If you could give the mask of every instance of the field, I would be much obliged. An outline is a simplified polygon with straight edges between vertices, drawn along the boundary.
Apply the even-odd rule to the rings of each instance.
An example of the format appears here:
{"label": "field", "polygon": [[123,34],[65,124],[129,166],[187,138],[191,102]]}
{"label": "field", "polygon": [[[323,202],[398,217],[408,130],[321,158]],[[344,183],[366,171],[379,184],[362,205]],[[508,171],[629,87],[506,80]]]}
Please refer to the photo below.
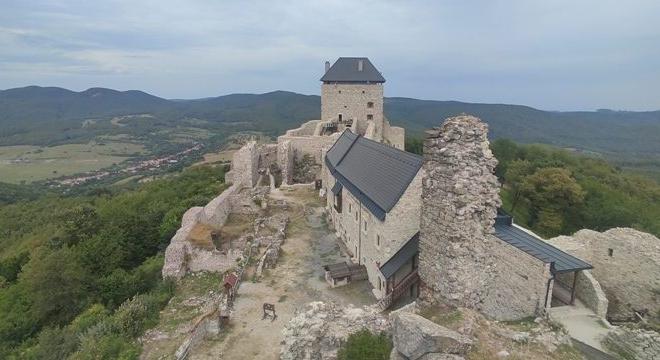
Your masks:
{"label": "field", "polygon": [[69,144],[50,147],[44,147],[24,145],[0,147],[0,181],[11,183],[31,182],[83,172],[96,170],[117,164],[133,156],[144,154],[145,150],[142,145],[126,142],[108,142],[101,143],[93,142],[85,144]]}

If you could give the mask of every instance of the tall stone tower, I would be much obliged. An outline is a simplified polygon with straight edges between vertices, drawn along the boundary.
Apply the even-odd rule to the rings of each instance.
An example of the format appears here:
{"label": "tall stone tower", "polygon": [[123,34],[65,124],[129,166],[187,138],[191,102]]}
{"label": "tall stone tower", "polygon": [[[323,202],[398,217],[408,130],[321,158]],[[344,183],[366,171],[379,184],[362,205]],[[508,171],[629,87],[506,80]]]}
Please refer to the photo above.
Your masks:
{"label": "tall stone tower", "polygon": [[340,57],[332,66],[327,62],[324,76],[322,76],[321,121],[336,123],[339,129],[349,128],[354,132],[377,141],[382,142],[386,134],[383,112],[383,92],[385,79],[367,57]]}
{"label": "tall stone tower", "polygon": [[490,150],[487,138],[487,125],[474,116],[461,115],[447,120],[440,126],[427,131],[427,138],[424,144],[424,170],[419,251],[419,273],[422,281],[421,296],[423,301],[434,302],[440,299],[461,306],[479,308],[486,297],[493,275],[493,260],[488,254],[488,236],[492,231],[497,210],[501,203],[499,196],[499,184],[494,172],[497,162]]}

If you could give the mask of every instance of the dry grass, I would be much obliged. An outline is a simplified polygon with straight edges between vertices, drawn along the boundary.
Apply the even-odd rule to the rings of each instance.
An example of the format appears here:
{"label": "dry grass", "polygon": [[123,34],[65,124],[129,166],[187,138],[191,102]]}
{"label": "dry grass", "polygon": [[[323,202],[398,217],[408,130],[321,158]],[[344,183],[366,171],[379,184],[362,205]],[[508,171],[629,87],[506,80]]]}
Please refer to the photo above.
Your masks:
{"label": "dry grass", "polygon": [[206,224],[197,223],[190,232],[189,237],[189,241],[197,247],[209,250],[215,249],[215,246],[212,241],[211,237],[211,233],[214,229]]}

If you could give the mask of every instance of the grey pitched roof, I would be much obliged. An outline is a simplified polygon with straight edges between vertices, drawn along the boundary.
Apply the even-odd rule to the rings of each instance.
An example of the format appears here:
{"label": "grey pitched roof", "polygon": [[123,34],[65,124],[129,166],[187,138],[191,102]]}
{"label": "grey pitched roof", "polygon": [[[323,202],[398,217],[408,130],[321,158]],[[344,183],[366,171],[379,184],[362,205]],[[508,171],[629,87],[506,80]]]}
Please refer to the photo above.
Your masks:
{"label": "grey pitched roof", "polygon": [[387,262],[380,267],[380,270],[386,280],[390,277],[407,262],[418,253],[419,239],[419,231],[413,237],[406,242]]}
{"label": "grey pitched roof", "polygon": [[375,216],[382,221],[387,213],[394,207],[422,166],[422,157],[395,148],[363,137],[355,134],[349,130],[345,130],[326,155],[325,162],[333,176]]}
{"label": "grey pitched roof", "polygon": [[[340,57],[329,69],[320,80],[324,82],[356,82],[381,83],[386,82],[384,78],[367,57]],[[359,70],[359,64],[362,60],[362,71]]]}
{"label": "grey pitched roof", "polygon": [[593,266],[573,256],[562,251],[539,238],[529,233],[510,223],[496,219],[495,232],[496,237],[546,263],[554,263],[554,273],[570,272],[580,270],[591,269]]}

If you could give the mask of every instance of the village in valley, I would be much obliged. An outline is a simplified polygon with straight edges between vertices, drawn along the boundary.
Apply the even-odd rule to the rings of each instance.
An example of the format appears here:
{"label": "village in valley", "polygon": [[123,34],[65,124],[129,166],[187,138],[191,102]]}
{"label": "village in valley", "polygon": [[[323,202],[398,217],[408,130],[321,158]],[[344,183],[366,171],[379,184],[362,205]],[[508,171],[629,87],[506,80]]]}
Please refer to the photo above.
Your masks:
{"label": "village in valley", "polygon": [[487,124],[469,113],[441,120],[425,133],[422,156],[405,151],[405,129],[391,125],[383,112],[385,78],[369,58],[343,56],[332,64],[327,61],[321,78],[321,118],[304,123],[278,137],[276,142],[249,140],[233,153],[226,189],[206,205],[188,209],[166,250],[162,276],[177,281],[177,293],[161,313],[159,324],[142,335],[143,359],[336,359],[341,347],[356,333],[382,334],[393,342],[388,358],[406,360],[457,359],[660,359],[660,334],[649,329],[633,329],[620,325],[648,321],[660,311],[656,290],[660,288],[660,239],[628,227],[599,232],[584,229],[572,235],[545,239],[517,224],[515,218],[503,210],[495,159],[489,146]]}

